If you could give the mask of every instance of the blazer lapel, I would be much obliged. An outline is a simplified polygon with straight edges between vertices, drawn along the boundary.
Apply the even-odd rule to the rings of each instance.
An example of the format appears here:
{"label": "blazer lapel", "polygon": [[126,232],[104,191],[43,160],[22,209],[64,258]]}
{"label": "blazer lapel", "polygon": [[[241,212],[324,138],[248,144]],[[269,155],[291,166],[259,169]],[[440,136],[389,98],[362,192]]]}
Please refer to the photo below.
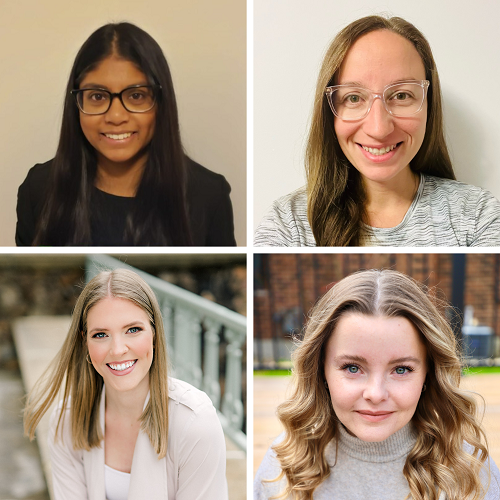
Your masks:
{"label": "blazer lapel", "polygon": [[[99,448],[94,447],[89,451],[84,450],[83,453],[84,468],[86,477],[87,488],[89,500],[105,500],[104,460],[104,440]],[[99,419],[101,430],[104,430],[105,406],[105,389],[103,385],[99,409]]]}
{"label": "blazer lapel", "polygon": [[[151,444],[147,434],[140,430],[135,446],[132,464],[128,500],[168,500],[168,494],[166,464],[166,458],[159,460],[157,455]],[[100,448],[93,448],[89,451],[83,451],[83,457],[89,500],[105,500],[104,457],[104,441]],[[99,418],[101,429],[105,431],[105,389],[103,385],[99,410]],[[149,392],[143,407],[149,402]]]}
{"label": "blazer lapel", "polygon": [[[166,464],[166,458],[159,459],[152,445],[146,432],[140,431],[135,446],[131,471],[131,477],[128,498],[128,500],[142,500],[146,498],[149,500],[168,500],[168,494]],[[149,392],[143,407],[149,402]]]}

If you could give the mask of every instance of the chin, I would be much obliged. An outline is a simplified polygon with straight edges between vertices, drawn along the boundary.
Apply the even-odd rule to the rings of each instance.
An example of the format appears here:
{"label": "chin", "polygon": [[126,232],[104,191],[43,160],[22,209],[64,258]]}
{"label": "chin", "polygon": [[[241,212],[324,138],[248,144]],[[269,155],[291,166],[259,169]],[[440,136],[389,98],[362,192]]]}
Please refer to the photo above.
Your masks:
{"label": "chin", "polygon": [[400,166],[372,165],[361,165],[360,168],[355,167],[363,178],[367,179],[373,182],[386,182],[398,176],[405,168]]}
{"label": "chin", "polygon": [[380,442],[385,440],[389,437],[396,432],[392,429],[376,428],[362,428],[356,429],[353,433],[357,437],[363,441],[368,442]]}

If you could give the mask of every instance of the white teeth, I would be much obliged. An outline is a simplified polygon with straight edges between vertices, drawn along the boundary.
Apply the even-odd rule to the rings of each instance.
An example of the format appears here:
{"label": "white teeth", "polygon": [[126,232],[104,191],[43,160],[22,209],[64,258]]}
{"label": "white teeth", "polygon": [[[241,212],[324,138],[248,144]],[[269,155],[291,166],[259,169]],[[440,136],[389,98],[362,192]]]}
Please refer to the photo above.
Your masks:
{"label": "white teeth", "polygon": [[116,140],[122,140],[127,138],[131,136],[133,134],[131,133],[125,133],[123,134],[103,134],[107,137]]}
{"label": "white teeth", "polygon": [[372,153],[370,154],[379,155],[385,154],[388,152],[393,150],[397,145],[393,145],[391,146],[383,147],[379,149],[377,148],[370,148],[363,146],[361,147],[366,151]]}
{"label": "white teeth", "polygon": [[109,367],[116,371],[122,371],[134,365],[136,361],[130,361],[130,362],[119,364],[108,364]]}

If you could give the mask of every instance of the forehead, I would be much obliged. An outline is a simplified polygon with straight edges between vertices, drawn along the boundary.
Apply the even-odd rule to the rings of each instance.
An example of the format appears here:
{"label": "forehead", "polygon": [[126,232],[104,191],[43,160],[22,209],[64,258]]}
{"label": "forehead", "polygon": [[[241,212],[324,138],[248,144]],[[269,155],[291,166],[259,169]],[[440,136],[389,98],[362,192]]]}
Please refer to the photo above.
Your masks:
{"label": "forehead", "polygon": [[375,91],[380,91],[384,86],[397,81],[411,79],[421,80],[425,79],[425,69],[422,59],[412,43],[400,35],[387,30],[378,30],[362,36],[350,48],[340,68],[336,84],[356,82]]}
{"label": "forehead", "polygon": [[391,360],[406,357],[416,357],[424,364],[426,356],[426,349],[420,334],[412,323],[408,319],[401,317],[370,316],[357,313],[346,313],[341,317],[328,341],[326,348],[326,357],[331,358],[345,356],[356,356],[365,358],[369,363],[378,364],[386,364]]}
{"label": "forehead", "polygon": [[105,321],[110,323],[113,322],[117,322],[121,323],[125,320],[144,320],[148,321],[148,316],[144,310],[133,302],[126,299],[114,297],[105,297],[97,302],[97,303],[88,310],[87,321],[88,324]]}
{"label": "forehead", "polygon": [[128,86],[142,84],[148,84],[146,75],[132,62],[119,57],[115,55],[111,55],[100,62],[93,70],[88,72],[80,82],[80,87],[96,84],[102,87],[107,88],[112,91],[119,91]]}

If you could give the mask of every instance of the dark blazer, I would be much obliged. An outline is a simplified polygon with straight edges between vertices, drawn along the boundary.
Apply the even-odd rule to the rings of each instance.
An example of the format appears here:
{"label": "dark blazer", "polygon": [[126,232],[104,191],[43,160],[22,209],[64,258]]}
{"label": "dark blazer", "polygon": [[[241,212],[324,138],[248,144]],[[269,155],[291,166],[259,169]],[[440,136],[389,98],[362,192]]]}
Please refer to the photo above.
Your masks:
{"label": "dark blazer", "polygon": [[[192,160],[187,161],[187,199],[189,218],[194,246],[235,246],[233,215],[230,197],[230,186],[224,177],[205,168]],[[46,199],[52,160],[45,163],[36,165],[30,169],[26,178],[18,190],[16,238],[17,246],[31,246],[34,240],[37,223]],[[127,214],[132,210],[134,198],[119,197],[102,192],[96,188],[93,193],[92,206],[93,212],[101,215],[98,219],[91,221],[93,246],[119,246],[128,244],[123,238]]]}

